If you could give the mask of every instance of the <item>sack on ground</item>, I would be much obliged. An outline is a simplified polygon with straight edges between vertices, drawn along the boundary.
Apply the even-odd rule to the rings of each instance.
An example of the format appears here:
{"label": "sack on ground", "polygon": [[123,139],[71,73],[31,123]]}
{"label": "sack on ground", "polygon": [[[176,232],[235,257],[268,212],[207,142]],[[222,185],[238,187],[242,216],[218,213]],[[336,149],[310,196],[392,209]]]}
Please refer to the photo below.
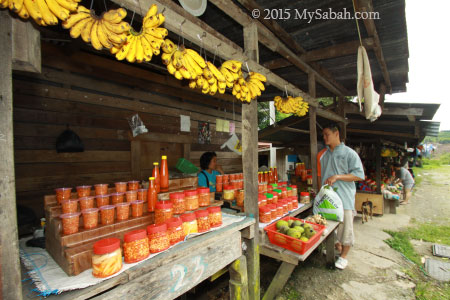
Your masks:
{"label": "sack on ground", "polygon": [[333,189],[330,185],[324,185],[320,190],[314,200],[313,211],[314,215],[318,214],[323,216],[328,220],[332,220],[340,222],[343,222],[344,218],[344,210],[342,201],[338,195]]}

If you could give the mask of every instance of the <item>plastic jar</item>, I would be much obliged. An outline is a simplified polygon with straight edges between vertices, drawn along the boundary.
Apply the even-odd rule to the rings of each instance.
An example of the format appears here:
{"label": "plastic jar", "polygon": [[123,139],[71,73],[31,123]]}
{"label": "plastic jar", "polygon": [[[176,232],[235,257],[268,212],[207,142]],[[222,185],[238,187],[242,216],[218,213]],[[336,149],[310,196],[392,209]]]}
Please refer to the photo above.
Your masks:
{"label": "plastic jar", "polygon": [[218,227],[222,225],[222,216],[221,207],[219,206],[212,206],[214,207],[210,207],[207,209],[209,214],[208,216],[209,222],[211,228]]}
{"label": "plastic jar", "polygon": [[125,234],[124,237],[124,242],[123,246],[124,254],[124,259],[125,263],[135,263],[143,260],[150,255],[149,246],[149,242],[146,230],[144,229],[137,229],[139,230],[134,230]]}
{"label": "plastic jar", "polygon": [[234,189],[232,185],[225,185],[223,189],[223,198],[226,200],[234,200],[235,198],[235,193]]}
{"label": "plastic jar", "polygon": [[80,210],[84,210],[86,209],[93,208],[94,206],[94,197],[88,196],[90,197],[83,197],[78,199],[79,201],[80,206]]}
{"label": "plastic jar", "polygon": [[112,193],[109,195],[111,199],[111,204],[114,205],[118,203],[122,203],[124,199],[124,193],[115,192],[117,193]]}
{"label": "plastic jar", "polygon": [[204,207],[209,206],[210,202],[210,189],[206,187],[207,188],[205,188],[202,187],[197,189],[198,195],[198,203],[200,207]]}
{"label": "plastic jar", "polygon": [[286,187],[282,187],[281,190],[282,191],[281,194],[281,199],[287,199],[288,195],[287,194],[287,189]]}
{"label": "plastic jar", "polygon": [[271,207],[270,209],[269,205],[267,205],[259,207],[259,222],[262,223],[270,223],[272,220]]}
{"label": "plastic jar", "polygon": [[94,198],[96,198],[97,206],[99,208],[103,207],[101,206],[109,205],[109,195],[98,195]]}
{"label": "plastic jar", "polygon": [[173,214],[181,214],[185,212],[185,194],[182,192],[178,192],[174,193],[170,193],[169,195],[169,198],[173,205]]}
{"label": "plastic jar", "polygon": [[78,211],[78,199],[66,199],[61,201],[62,213],[65,214],[70,213],[74,213]]}
{"label": "plastic jar", "polygon": [[141,200],[145,202],[147,201],[147,191],[149,190],[145,189],[138,189],[137,192],[137,200]]}
{"label": "plastic jar", "polygon": [[258,197],[258,205],[259,207],[264,206],[267,204],[267,199],[266,195],[262,194],[259,194]]}
{"label": "plastic jar", "polygon": [[85,185],[83,186],[78,186],[76,187],[77,193],[79,198],[87,197],[91,195],[91,186],[87,186]]}
{"label": "plastic jar", "polygon": [[217,184],[218,183],[223,183],[223,175],[216,175],[216,186]]}
{"label": "plastic jar", "polygon": [[143,205],[144,201],[140,200],[136,200],[136,201],[131,202],[131,213],[132,217],[139,217],[143,215]]}
{"label": "plastic jar", "polygon": [[224,185],[228,184],[230,179],[229,176],[230,175],[225,174],[224,173],[223,178],[222,180]]}
{"label": "plastic jar", "polygon": [[291,196],[298,196],[298,190],[297,185],[290,185],[290,186],[292,189]]}
{"label": "plastic jar", "polygon": [[277,205],[275,204],[271,204],[267,206],[271,207],[270,208],[271,214],[271,220],[275,220],[277,217]]}
{"label": "plastic jar", "polygon": [[293,196],[292,198],[291,196],[292,205],[293,203],[293,208],[294,210],[298,208],[298,198],[297,196]]}
{"label": "plastic jar", "polygon": [[125,193],[126,199],[126,201],[130,203],[137,200],[137,191],[135,190],[130,190]]}
{"label": "plastic jar", "polygon": [[222,192],[223,190],[223,183],[216,183],[216,192]]}
{"label": "plastic jar", "polygon": [[173,217],[173,204],[169,201],[158,201],[155,207],[155,224],[160,224],[165,223],[165,222]]}
{"label": "plastic jar", "polygon": [[113,224],[114,222],[114,212],[115,206],[113,205],[106,205],[108,206],[103,206],[100,208],[101,220],[101,224],[104,225]]}
{"label": "plastic jar", "polygon": [[282,204],[283,214],[284,215],[288,213],[289,211],[288,201],[287,199],[283,199],[281,203]]}
{"label": "plastic jar", "polygon": [[170,243],[169,238],[167,234],[167,225],[165,224],[154,224],[149,226],[148,225],[147,230],[149,241],[149,245],[150,253],[157,253],[165,250],[169,248],[170,247]]}
{"label": "plastic jar", "polygon": [[271,193],[273,190],[273,186],[271,185],[267,185],[267,192]]}
{"label": "plastic jar", "polygon": [[231,174],[229,175],[230,181],[234,181],[238,178],[237,177],[236,175],[238,174]]}
{"label": "plastic jar", "polygon": [[185,204],[185,210],[188,211],[192,211],[199,208],[198,198],[198,194],[197,190],[187,190],[184,192],[185,196],[185,200],[184,198]]}
{"label": "plastic jar", "polygon": [[93,269],[92,273],[94,277],[103,278],[108,277],[120,271],[122,267],[122,254],[120,246],[120,240],[116,238],[107,238],[94,243],[93,247],[92,264]]}
{"label": "plastic jar", "polygon": [[280,189],[273,189],[273,192],[272,193],[277,196],[277,200],[281,200],[282,198],[282,190]]}
{"label": "plastic jar", "polygon": [[98,184],[94,185],[95,190],[95,194],[98,195],[104,195],[108,194],[108,184]]}
{"label": "plastic jar", "polygon": [[80,212],[77,212],[73,213],[61,214],[60,217],[62,221],[62,233],[65,235],[73,234],[78,232],[79,226]]}
{"label": "plastic jar", "polygon": [[274,203],[273,202],[273,198],[274,198],[273,194],[269,193],[267,193],[265,194],[266,198],[266,205]]}
{"label": "plastic jar", "polygon": [[258,193],[263,193],[266,185],[262,183],[258,184]]}
{"label": "plastic jar", "polygon": [[289,197],[293,196],[293,189],[292,188],[288,186],[286,189],[287,189],[287,197]]}
{"label": "plastic jar", "polygon": [[61,204],[62,200],[66,200],[71,198],[72,188],[59,188],[55,190],[56,194],[56,198],[58,203]]}
{"label": "plastic jar", "polygon": [[289,197],[286,199],[288,210],[288,211],[292,211],[293,210],[293,206],[292,197],[293,196]]}
{"label": "plastic jar", "polygon": [[116,210],[116,219],[119,221],[128,220],[129,216],[130,204],[129,202],[121,202],[123,203],[119,203],[115,204]]}
{"label": "plastic jar", "polygon": [[89,229],[96,228],[98,225],[98,213],[99,209],[97,208],[90,208],[82,210],[83,219],[84,229]]}
{"label": "plastic jar", "polygon": [[300,195],[300,203],[310,203],[310,196],[309,192],[301,192]]}
{"label": "plastic jar", "polygon": [[180,242],[184,240],[184,233],[182,224],[183,224],[182,220],[177,217],[175,217],[170,219],[166,222],[168,235],[169,237],[170,245],[173,245]]}
{"label": "plastic jar", "polygon": [[197,219],[195,213],[186,213],[180,216],[183,222],[183,231],[185,236],[186,236],[193,233],[198,233],[198,228]]}
{"label": "plastic jar", "polygon": [[276,205],[276,214],[277,218],[282,217],[284,213],[283,212],[284,208],[283,210],[283,205],[280,200]]}
{"label": "plastic jar", "polygon": [[115,188],[117,193],[125,193],[127,190],[127,182],[116,182],[115,184]]}
{"label": "plastic jar", "polygon": [[240,189],[242,190],[239,190],[237,194],[236,201],[237,206],[242,207],[244,207],[244,203],[245,195],[244,190]]}
{"label": "plastic jar", "polygon": [[139,181],[129,181],[128,184],[128,190],[131,191],[137,191],[139,188]]}
{"label": "plastic jar", "polygon": [[209,229],[210,231],[209,218],[209,214],[207,210],[200,210],[195,212],[197,218],[198,230],[199,233],[208,231]]}
{"label": "plastic jar", "polygon": [[313,179],[311,175],[309,175],[306,177],[307,185],[312,185],[313,183]]}
{"label": "plastic jar", "polygon": [[278,193],[274,192],[272,192],[273,197],[272,200],[272,204],[276,204],[278,201],[279,200]]}
{"label": "plastic jar", "polygon": [[232,185],[234,190],[240,189],[239,188],[239,182],[236,180],[231,180],[230,183],[230,185]]}

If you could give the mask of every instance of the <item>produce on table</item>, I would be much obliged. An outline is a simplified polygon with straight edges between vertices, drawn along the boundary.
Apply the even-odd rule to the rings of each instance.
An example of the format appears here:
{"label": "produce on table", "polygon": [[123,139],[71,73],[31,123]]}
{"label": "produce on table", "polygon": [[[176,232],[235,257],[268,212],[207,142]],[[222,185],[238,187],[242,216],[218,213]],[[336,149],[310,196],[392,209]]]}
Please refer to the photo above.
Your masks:
{"label": "produce on table", "polygon": [[[276,223],[277,232],[281,233],[302,241],[306,242],[312,237],[317,233],[310,224],[302,222],[298,220],[291,220],[287,221],[281,220]],[[279,235],[276,235],[277,242],[286,243],[285,238]]]}
{"label": "produce on table", "polygon": [[306,218],[305,220],[309,222],[314,223],[321,225],[327,225],[327,220],[321,215],[314,215]]}
{"label": "produce on table", "polygon": [[305,115],[308,111],[309,107],[308,103],[304,101],[302,97],[295,97],[288,96],[287,98],[283,98],[279,96],[275,96],[277,97],[274,97],[275,105],[276,109],[281,112],[283,113],[290,114],[294,114],[300,117]]}

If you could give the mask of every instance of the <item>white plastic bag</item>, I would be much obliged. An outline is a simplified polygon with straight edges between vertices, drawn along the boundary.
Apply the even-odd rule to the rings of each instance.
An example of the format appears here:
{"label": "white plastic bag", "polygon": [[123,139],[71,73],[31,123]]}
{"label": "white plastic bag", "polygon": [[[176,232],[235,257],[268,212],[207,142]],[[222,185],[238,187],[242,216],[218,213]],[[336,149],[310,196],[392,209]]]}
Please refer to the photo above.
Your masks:
{"label": "white plastic bag", "polygon": [[221,149],[223,149],[226,147],[237,154],[242,155],[242,144],[241,144],[239,139],[234,132],[229,139],[221,146]]}
{"label": "white plastic bag", "polygon": [[360,46],[358,49],[357,64],[357,94],[360,108],[361,110],[361,102],[364,101],[364,105],[365,117],[372,122],[376,120],[381,114],[381,108],[379,104],[379,94],[375,91],[372,76],[369,59],[366,51],[364,47]]}
{"label": "white plastic bag", "polygon": [[324,185],[316,196],[314,200],[313,211],[314,215],[318,214],[323,216],[328,220],[332,220],[340,222],[343,222],[344,218],[344,210],[342,201],[338,195],[333,189],[330,185]]}

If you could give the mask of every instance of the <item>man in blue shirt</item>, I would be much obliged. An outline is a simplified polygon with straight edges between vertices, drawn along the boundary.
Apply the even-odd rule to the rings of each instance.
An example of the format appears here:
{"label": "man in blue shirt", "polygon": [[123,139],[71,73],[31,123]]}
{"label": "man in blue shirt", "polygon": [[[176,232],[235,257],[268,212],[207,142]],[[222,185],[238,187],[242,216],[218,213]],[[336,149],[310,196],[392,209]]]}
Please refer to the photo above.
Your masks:
{"label": "man in blue shirt", "polygon": [[344,222],[338,226],[337,237],[336,249],[342,253],[335,264],[338,269],[345,269],[348,263],[346,258],[351,246],[353,246],[354,239],[353,226],[353,219],[356,213],[354,208],[356,190],[355,181],[360,181],[364,179],[364,172],[361,160],[356,152],[341,142],[337,124],[331,124],[323,128],[323,137],[326,148],[319,152],[317,159],[319,182],[322,186],[326,184],[337,188],[337,193],[343,202],[344,210]]}
{"label": "man in blue shirt", "polygon": [[211,192],[216,192],[216,176],[224,173],[221,166],[217,162],[217,156],[215,152],[205,152],[200,158],[200,166],[202,171],[198,173],[198,187],[209,187]]}

